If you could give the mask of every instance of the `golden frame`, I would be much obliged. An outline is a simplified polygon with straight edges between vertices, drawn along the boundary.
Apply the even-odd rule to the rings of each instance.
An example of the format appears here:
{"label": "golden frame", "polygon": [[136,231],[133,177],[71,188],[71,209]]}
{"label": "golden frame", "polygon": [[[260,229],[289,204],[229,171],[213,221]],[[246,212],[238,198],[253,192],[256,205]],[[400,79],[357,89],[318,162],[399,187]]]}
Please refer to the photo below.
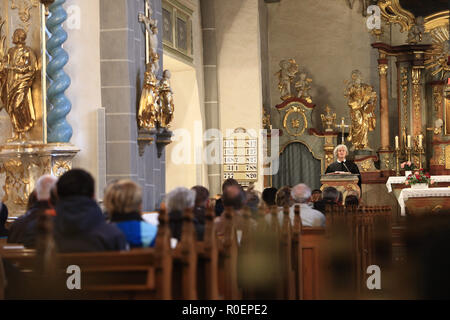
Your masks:
{"label": "golden frame", "polygon": [[[283,120],[283,126],[291,136],[295,136],[297,137],[302,135],[307,127],[308,127],[308,122],[305,113],[304,109],[303,109],[301,104],[298,106],[291,106],[289,110],[286,113]],[[287,125],[287,121],[290,114],[292,114],[293,113],[298,113],[302,116],[304,121],[304,125],[302,129],[299,133],[293,133]]]}

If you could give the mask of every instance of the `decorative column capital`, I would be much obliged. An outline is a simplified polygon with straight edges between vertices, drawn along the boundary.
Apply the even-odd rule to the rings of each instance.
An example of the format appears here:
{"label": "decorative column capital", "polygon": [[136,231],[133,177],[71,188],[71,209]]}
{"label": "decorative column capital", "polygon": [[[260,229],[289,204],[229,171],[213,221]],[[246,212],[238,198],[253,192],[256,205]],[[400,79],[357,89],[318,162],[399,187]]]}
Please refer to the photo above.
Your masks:
{"label": "decorative column capital", "polygon": [[384,76],[387,75],[388,65],[386,64],[379,64],[378,67],[379,74],[380,76]]}

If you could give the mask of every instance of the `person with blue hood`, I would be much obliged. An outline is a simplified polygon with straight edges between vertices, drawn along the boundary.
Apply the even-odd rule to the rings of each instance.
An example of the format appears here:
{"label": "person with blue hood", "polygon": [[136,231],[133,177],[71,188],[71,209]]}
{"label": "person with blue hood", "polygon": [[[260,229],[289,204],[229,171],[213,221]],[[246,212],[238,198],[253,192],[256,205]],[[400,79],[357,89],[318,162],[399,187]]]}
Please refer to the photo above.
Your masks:
{"label": "person with blue hood", "polygon": [[56,216],[54,220],[54,234],[56,247],[59,252],[87,252],[104,251],[127,250],[128,246],[125,236],[117,226],[107,223],[101,209],[98,205],[94,198],[94,179],[89,173],[81,169],[73,169],[63,174],[58,180],[57,185],[58,200],[56,204]]}

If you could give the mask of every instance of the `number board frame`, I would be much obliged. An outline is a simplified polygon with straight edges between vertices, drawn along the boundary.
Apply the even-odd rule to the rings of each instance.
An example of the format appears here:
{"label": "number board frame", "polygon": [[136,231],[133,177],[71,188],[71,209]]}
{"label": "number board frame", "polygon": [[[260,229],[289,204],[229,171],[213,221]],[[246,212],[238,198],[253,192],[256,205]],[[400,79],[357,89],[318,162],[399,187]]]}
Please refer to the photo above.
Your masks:
{"label": "number board frame", "polygon": [[228,178],[232,178],[238,181],[243,186],[247,186],[258,181],[259,168],[258,167],[258,152],[259,144],[258,137],[254,137],[241,128],[237,128],[230,136],[224,138],[222,146],[223,153],[222,178],[222,182]]}

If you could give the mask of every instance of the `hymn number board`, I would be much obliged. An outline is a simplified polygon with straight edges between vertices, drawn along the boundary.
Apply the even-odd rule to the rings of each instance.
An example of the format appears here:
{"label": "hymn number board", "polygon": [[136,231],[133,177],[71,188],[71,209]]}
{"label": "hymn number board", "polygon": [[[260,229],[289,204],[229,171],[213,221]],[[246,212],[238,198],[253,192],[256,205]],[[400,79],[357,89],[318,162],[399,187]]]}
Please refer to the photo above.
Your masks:
{"label": "hymn number board", "polygon": [[241,134],[234,134],[224,139],[223,144],[223,155],[224,159],[223,170],[223,179],[233,178],[239,182],[242,186],[247,186],[252,182],[256,182],[258,175],[258,143],[257,138],[252,137],[246,133],[245,134],[239,133]]}

